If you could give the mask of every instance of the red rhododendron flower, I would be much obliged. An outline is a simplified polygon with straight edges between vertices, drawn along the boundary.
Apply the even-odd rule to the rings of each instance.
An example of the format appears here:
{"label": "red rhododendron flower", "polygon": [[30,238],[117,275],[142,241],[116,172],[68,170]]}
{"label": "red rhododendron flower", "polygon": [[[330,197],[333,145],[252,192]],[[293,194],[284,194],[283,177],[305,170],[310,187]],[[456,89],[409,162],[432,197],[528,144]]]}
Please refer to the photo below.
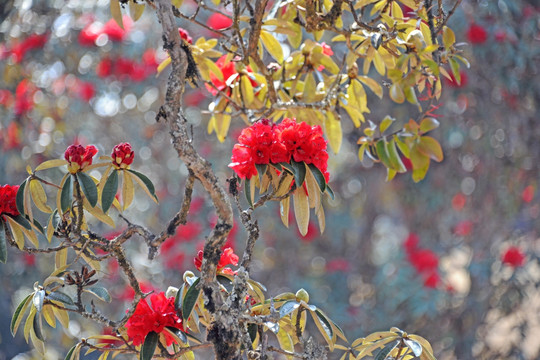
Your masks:
{"label": "red rhododendron flower", "polygon": [[440,277],[438,273],[435,271],[434,271],[430,273],[424,278],[424,286],[430,288],[436,288],[438,285],[440,281]]}
{"label": "red rhododendron flower", "polygon": [[84,147],[81,145],[70,145],[65,152],[64,157],[68,162],[68,171],[73,174],[77,172],[81,171],[86,167],[92,164],[93,157],[98,151],[95,146],[91,145]]}
{"label": "red rhododendron flower", "polygon": [[20,63],[24,58],[27,52],[35,49],[43,47],[47,41],[47,35],[32,34],[22,42],[14,45],[11,50],[15,63]]}
{"label": "red rhododendron flower", "polygon": [[467,31],[467,37],[470,43],[475,44],[480,44],[484,43],[487,39],[488,34],[484,28],[478,24],[472,23]]}
{"label": "red rhododendron flower", "polygon": [[186,30],[182,28],[178,28],[179,33],[182,39],[183,39],[190,44],[194,43],[193,42],[192,38]]}
{"label": "red rhododendron flower", "polygon": [[515,268],[516,267],[520,267],[524,265],[525,261],[525,255],[519,248],[515,246],[511,246],[502,254],[501,259],[503,263]]}
{"label": "red rhododendron flower", "polygon": [[526,203],[530,203],[534,198],[535,193],[535,189],[534,186],[530,185],[523,190],[522,195],[522,200]]}
{"label": "red rhododendron flower", "polygon": [[130,144],[126,142],[116,145],[113,149],[111,156],[113,160],[113,165],[118,169],[124,169],[129,168],[129,165],[131,165],[134,159],[134,152]]}
{"label": "red rhododendron flower", "polygon": [[329,177],[327,170],[328,153],[326,151],[327,143],[323,136],[321,126],[311,126],[304,122],[298,123],[293,119],[285,119],[278,125],[274,125],[268,119],[264,119],[243,130],[238,138],[238,143],[233,148],[230,167],[237,173],[239,177],[249,179],[258,173],[254,164],[262,164],[288,162],[292,159],[297,162],[304,162],[308,164],[314,164],[323,174],[328,183]]}
{"label": "red rhododendron flower", "polygon": [[123,16],[123,29],[118,25],[114,19],[110,19],[102,28],[102,33],[106,34],[111,41],[115,41],[119,42],[123,41],[129,32],[131,28],[132,22],[130,17],[126,15],[127,16]]}
{"label": "red rhododendron flower", "polygon": [[101,78],[109,77],[112,73],[112,69],[113,63],[111,59],[109,58],[104,58],[97,64],[96,69],[96,75]]}
{"label": "red rhododendron flower", "polygon": [[438,266],[438,258],[436,254],[432,251],[428,249],[419,249],[409,255],[409,259],[411,263],[419,273],[425,272],[429,272],[435,270]]}
{"label": "red rhododendron flower", "polygon": [[89,102],[95,95],[95,89],[94,85],[90,82],[81,81],[78,85],[78,89],[77,92],[80,99],[86,102]]}
{"label": "red rhododendron flower", "polygon": [[0,215],[6,214],[9,215],[16,216],[20,214],[17,208],[16,203],[16,196],[19,186],[17,185],[11,185],[5,184],[7,185],[0,186]]}
{"label": "red rhododendron flower", "polygon": [[[227,274],[231,275],[235,274],[233,270],[229,268],[226,268],[227,265],[231,265],[238,266],[239,257],[234,253],[232,248],[228,247],[224,249],[219,261],[217,265],[217,271]],[[197,269],[197,270],[201,271],[203,256],[203,251],[199,250],[197,255],[194,259],[194,263]]]}
{"label": "red rhododendron flower", "polygon": [[2,149],[7,151],[8,150],[17,149],[21,147],[22,141],[22,132],[17,122],[11,122],[6,129],[3,129],[0,133],[0,142],[2,145]]}
{"label": "red rhododendron flower", "polygon": [[100,22],[93,22],[84,27],[79,34],[78,41],[81,46],[94,46],[97,39],[102,32],[103,26]]}
{"label": "red rhododendron flower", "polygon": [[223,77],[223,81],[221,80],[212,72],[209,73],[210,77],[210,81],[216,88],[210,86],[206,84],[208,91],[214,95],[218,94],[218,90],[225,92],[229,96],[231,93],[231,88],[236,84],[240,82],[240,76],[249,76],[250,81],[252,86],[256,88],[257,84],[252,75],[253,72],[250,66],[246,66],[246,71],[248,75],[244,74],[240,74],[236,69],[235,62],[231,61],[226,61],[226,55],[224,55],[216,61],[216,66],[221,70]]}
{"label": "red rhododendron flower", "polygon": [[408,254],[411,254],[417,251],[419,242],[420,240],[417,234],[411,232],[404,243],[404,246]]}
{"label": "red rhododendron flower", "polygon": [[466,196],[461,193],[457,193],[452,199],[452,208],[457,211],[461,211],[464,207],[466,204],[466,200],[467,202]]}
{"label": "red rhododendron flower", "polygon": [[221,30],[229,27],[233,24],[232,19],[226,16],[219,13],[214,13],[208,18],[207,23],[207,25],[211,28],[217,30]]}
{"label": "red rhododendron flower", "polygon": [[[174,305],[175,297],[166,298],[164,292],[150,295],[152,307],[150,307],[145,299],[141,300],[138,304],[133,315],[128,320],[125,326],[127,330],[128,337],[133,341],[133,345],[137,346],[143,343],[149,332],[161,333],[165,327],[172,327],[183,330],[182,321],[178,316]],[[167,346],[169,346],[175,341],[173,337],[167,333],[164,333]]]}
{"label": "red rhododendron flower", "polygon": [[18,85],[16,89],[15,96],[14,114],[18,116],[21,116],[32,110],[34,105],[33,98],[34,90],[35,90],[31,83],[27,79],[23,79]]}

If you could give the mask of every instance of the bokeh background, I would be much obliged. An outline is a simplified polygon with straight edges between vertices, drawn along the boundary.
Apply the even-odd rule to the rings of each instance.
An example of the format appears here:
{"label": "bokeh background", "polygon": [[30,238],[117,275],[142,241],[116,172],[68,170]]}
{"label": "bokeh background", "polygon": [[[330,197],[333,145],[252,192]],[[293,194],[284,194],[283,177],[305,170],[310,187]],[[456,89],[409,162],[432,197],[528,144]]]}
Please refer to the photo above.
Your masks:
{"label": "bokeh background", "polygon": [[[268,286],[268,296],[304,288],[311,294],[311,302],[325,310],[344,330],[350,340],[394,326],[429,338],[439,359],[536,359],[540,357],[540,237],[539,171],[540,145],[539,105],[540,90],[540,6],[534,0],[463,1],[450,22],[472,67],[461,70],[462,83],[447,81],[437,112],[441,127],[433,133],[443,145],[445,160],[432,165],[425,180],[415,184],[408,174],[399,175],[390,183],[385,182],[385,169],[367,160],[358,161],[356,142],[361,132],[344,122],[346,138],[340,154],[330,157],[331,184],[338,196],[326,203],[327,229],[321,236],[314,222],[305,238],[300,235],[292,218],[289,230],[281,224],[275,203],[256,211],[263,232],[256,248],[253,277]],[[157,188],[160,204],[155,206],[141,191],[125,216],[158,232],[180,206],[187,169],[175,156],[165,126],[155,122],[156,112],[164,97],[166,74],[156,75],[156,65],[166,57],[160,46],[160,28],[150,8],[136,24],[125,18],[125,32],[110,20],[108,0],[17,0],[0,3],[0,184],[19,184],[25,177],[25,167],[62,156],[67,146],[75,142],[97,145],[101,155],[107,155],[115,144],[129,140],[136,152],[135,168],[149,175]],[[175,238],[166,242],[157,261],[147,261],[145,244],[133,238],[128,253],[148,289],[165,290],[170,285],[179,286],[184,270],[194,270],[193,259],[216,217],[198,186],[187,226],[180,227]],[[8,263],[0,265],[0,359],[41,359],[25,342],[20,332],[12,339],[8,325],[15,306],[34,284],[49,274],[55,261],[52,256],[35,257],[10,249]],[[186,113],[192,128],[197,149],[210,160],[223,182],[233,174],[226,166],[242,122],[237,120],[224,144],[207,134],[207,108],[212,96],[205,88],[191,89],[185,96]],[[47,359],[61,359],[77,337],[108,331],[73,316],[68,329],[48,330]],[[115,300],[104,307],[105,313],[120,318],[132,294],[112,261],[103,268],[101,283],[109,288]],[[370,97],[373,121],[390,114],[403,124],[416,115],[415,108]],[[245,241],[245,233],[237,222],[228,242],[241,254]],[[179,22],[195,38],[217,36],[210,31]],[[208,17],[207,26],[217,28],[228,26],[220,17]],[[112,236],[123,228],[119,219],[117,230],[99,225],[101,233]],[[186,1],[182,8],[188,13],[194,4]],[[52,180],[61,176],[60,171],[50,171]]]}

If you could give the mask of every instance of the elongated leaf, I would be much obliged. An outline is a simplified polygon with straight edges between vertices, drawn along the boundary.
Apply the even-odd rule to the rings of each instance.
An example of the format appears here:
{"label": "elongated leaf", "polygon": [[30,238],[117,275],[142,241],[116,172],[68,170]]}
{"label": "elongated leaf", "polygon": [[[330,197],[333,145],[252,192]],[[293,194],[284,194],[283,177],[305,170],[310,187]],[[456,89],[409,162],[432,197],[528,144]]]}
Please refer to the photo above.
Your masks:
{"label": "elongated leaf", "polygon": [[126,210],[131,204],[133,200],[134,196],[134,189],[132,175],[128,172],[124,171],[123,174],[123,186],[122,190],[123,206],[123,210]]}
{"label": "elongated leaf", "polygon": [[16,207],[20,214],[24,214],[25,213],[24,204],[24,192],[27,181],[26,179],[20,186],[17,192],[16,197]]}
{"label": "elongated leaf", "polygon": [[152,331],[148,333],[145,339],[141,349],[140,356],[140,360],[148,360],[152,359],[158,342],[159,336],[156,332]]}
{"label": "elongated leaf", "polygon": [[275,60],[280,64],[282,63],[284,59],[283,50],[281,45],[279,41],[273,36],[269,33],[265,31],[261,31],[260,35],[263,44],[266,49]]}
{"label": "elongated leaf", "polygon": [[88,201],[92,207],[96,206],[98,198],[98,194],[96,185],[92,178],[87,174],[83,172],[78,172],[76,176],[77,176],[83,192]]}
{"label": "elongated leaf", "polygon": [[190,316],[199,298],[200,294],[200,290],[197,285],[200,283],[200,279],[199,277],[187,291],[182,303],[182,316],[184,320],[187,320]]}
{"label": "elongated leaf", "polygon": [[64,360],[70,360],[74,359],[75,351],[75,350],[79,348],[79,344],[78,344],[74,346],[68,351],[68,352],[65,357]]}
{"label": "elongated leaf", "polygon": [[299,302],[295,301],[286,301],[280,308],[280,318],[282,318],[287,315],[299,308],[300,304]]}
{"label": "elongated leaf", "polygon": [[110,0],[110,9],[111,15],[117,24],[123,29],[124,29],[122,16],[120,2],[119,4],[119,0]]}
{"label": "elongated leaf", "polygon": [[251,196],[251,190],[250,192],[251,186],[251,179],[247,179],[246,177],[244,184],[244,190],[246,198],[246,199],[250,207],[253,207],[253,200]]}
{"label": "elongated leaf", "polygon": [[56,328],[56,319],[53,310],[53,306],[44,306],[42,310],[42,316],[51,327]]}
{"label": "elongated leaf", "polygon": [[44,189],[40,181],[36,180],[32,180],[29,185],[30,187],[30,192],[35,205],[41,211],[45,213],[51,213],[52,209],[47,205],[47,197]]}
{"label": "elongated leaf", "polygon": [[280,216],[282,221],[284,225],[288,228],[289,224],[289,217],[290,201],[290,197],[286,197],[286,198],[281,200],[280,203]]}
{"label": "elongated leaf", "polygon": [[5,231],[5,226],[3,220],[0,219],[0,262],[5,263],[6,263],[7,259],[7,243]]}
{"label": "elongated leaf", "polygon": [[37,313],[33,320],[33,329],[36,336],[39,340],[44,341],[44,339],[42,331],[42,319],[40,314],[38,313]]}
{"label": "elongated leaf", "polygon": [[439,162],[444,158],[442,149],[438,141],[431,137],[427,136],[424,136],[419,139],[419,143],[417,145],[417,149],[424,154],[428,156],[432,159]]}
{"label": "elongated leaf", "polygon": [[305,162],[297,162],[293,160],[291,160],[291,164],[294,172],[295,181],[297,189],[298,188],[300,188],[304,182],[306,175],[306,166]]}
{"label": "elongated leaf", "polygon": [[259,181],[262,185],[264,175],[266,174],[268,166],[267,164],[255,164],[258,173],[259,179]]}
{"label": "elongated leaf", "polygon": [[327,342],[332,352],[335,341],[335,335],[329,320],[326,317],[321,311],[317,309],[318,310],[310,311],[319,330]]}
{"label": "elongated leaf", "polygon": [[374,360],[385,360],[390,352],[394,349],[395,346],[397,346],[397,342],[395,345],[385,347],[379,351]]}
{"label": "elongated leaf", "polygon": [[54,160],[49,160],[42,163],[35,168],[35,171],[37,171],[49,169],[55,167],[64,166],[62,165],[66,165],[69,163],[66,160],[62,159],[52,159]]}
{"label": "elongated leaf", "polygon": [[239,78],[241,79],[241,84],[240,82],[241,88],[242,96],[245,105],[249,105],[253,102],[254,98],[254,90],[250,80],[248,76],[247,75],[243,75]]}
{"label": "elongated leaf", "polygon": [[134,170],[129,169],[128,171],[137,176],[135,178],[140,185],[144,185],[143,188],[157,203],[158,199],[155,193],[155,189],[153,184],[150,179],[143,174]]}
{"label": "elongated leaf", "polygon": [[309,205],[309,201],[305,191],[302,187],[295,190],[293,194],[293,205],[296,221],[300,232],[304,237],[307,233],[309,222],[310,212]]}
{"label": "elongated leaf", "polygon": [[117,192],[118,186],[118,170],[114,169],[111,173],[107,179],[103,188],[101,199],[102,209],[104,213],[107,213],[115,198]]}
{"label": "elongated leaf", "polygon": [[131,2],[130,0],[129,6],[130,14],[134,21],[137,21],[142,15],[144,11],[145,7],[144,3],[140,4],[136,3],[132,0]]}
{"label": "elongated leaf", "polygon": [[73,194],[73,187],[72,176],[68,175],[62,188],[60,198],[61,209],[62,213],[64,213],[71,207]]}
{"label": "elongated leaf", "polygon": [[7,219],[11,230],[11,234],[19,249],[22,249],[24,246],[24,235],[21,226],[14,220],[9,216],[6,216],[5,219]]}
{"label": "elongated leaf", "polygon": [[12,317],[10,327],[11,333],[14,337],[23,318],[23,316],[28,308],[30,304],[34,294],[32,293],[27,296],[20,302],[15,311]]}
{"label": "elongated leaf", "polygon": [[95,286],[91,288],[85,288],[84,291],[89,293],[95,296],[101,300],[107,302],[111,302],[111,298],[109,293],[108,290],[102,287],[98,286]]}
{"label": "elongated leaf", "polygon": [[336,199],[335,198],[334,192],[333,191],[329,185],[327,184],[326,188],[326,192],[328,193],[332,200]]}
{"label": "elongated leaf", "polygon": [[406,342],[407,347],[409,347],[416,357],[419,357],[422,353],[422,346],[417,342],[411,339],[404,339],[405,344]]}
{"label": "elongated leaf", "polygon": [[49,293],[46,298],[52,300],[58,301],[63,303],[67,305],[74,305],[74,303],[70,296],[64,293],[57,290],[57,291]]}
{"label": "elongated leaf", "polygon": [[325,131],[327,135],[330,146],[334,153],[337,154],[339,151],[341,146],[343,134],[342,133],[341,121],[335,118],[332,112],[327,112],[327,118],[325,121]]}
{"label": "elongated leaf", "polygon": [[168,326],[163,330],[166,330],[169,334],[175,338],[176,342],[178,345],[183,344],[181,343],[186,344],[188,341],[187,337],[185,333],[178,329],[173,327]]}

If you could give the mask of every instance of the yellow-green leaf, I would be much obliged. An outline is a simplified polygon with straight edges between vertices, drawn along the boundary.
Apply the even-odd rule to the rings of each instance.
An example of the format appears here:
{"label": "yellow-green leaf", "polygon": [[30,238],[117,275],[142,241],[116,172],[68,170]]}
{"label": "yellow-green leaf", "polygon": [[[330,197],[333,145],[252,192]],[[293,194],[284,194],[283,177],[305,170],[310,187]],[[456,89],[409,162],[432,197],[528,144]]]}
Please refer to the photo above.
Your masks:
{"label": "yellow-green leaf", "polygon": [[242,96],[245,105],[249,105],[253,102],[254,98],[254,90],[249,77],[246,75],[242,75],[240,78],[241,82],[241,86]]}
{"label": "yellow-green leaf", "polygon": [[432,159],[439,162],[443,160],[443,152],[441,147],[438,141],[430,136],[424,136],[419,139],[419,143],[417,145],[417,149],[421,152],[428,156]]}
{"label": "yellow-green leaf", "polygon": [[122,16],[120,2],[119,4],[119,0],[110,0],[110,9],[111,15],[118,25],[123,29],[124,29]]}
{"label": "yellow-green leaf", "polygon": [[394,83],[390,88],[390,96],[393,101],[397,103],[403,103],[405,99],[405,95],[401,87],[398,83]]}
{"label": "yellow-green leaf", "polygon": [[131,204],[133,200],[134,196],[134,190],[133,181],[131,173],[127,172],[128,171],[123,171],[123,183],[122,192],[123,206],[123,210],[126,210]]}
{"label": "yellow-green leaf", "polygon": [[309,222],[310,213],[309,206],[309,201],[305,191],[302,186],[293,192],[293,204],[295,215],[296,221],[300,232],[304,237],[307,233]]}
{"label": "yellow-green leaf", "polygon": [[454,44],[456,40],[455,35],[452,29],[446,26],[444,26],[443,29],[443,43],[445,48],[448,49]]}
{"label": "yellow-green leaf", "polygon": [[52,159],[54,160],[49,160],[44,162],[37,166],[35,170],[33,171],[38,171],[60,166],[67,165],[68,162],[66,160],[62,159]]}
{"label": "yellow-green leaf", "polygon": [[338,153],[340,149],[342,140],[342,131],[341,122],[335,118],[332,112],[327,112],[327,117],[325,121],[325,128],[328,139],[330,146],[334,152],[334,153]]}
{"label": "yellow-green leaf", "polygon": [[34,203],[39,210],[45,213],[51,213],[52,209],[46,204],[47,200],[46,194],[40,181],[36,180],[31,180],[29,186],[30,184],[30,192],[32,196]]}
{"label": "yellow-green leaf", "polygon": [[143,3],[135,3],[134,0],[130,0],[129,6],[130,14],[134,21],[136,21],[141,17],[143,13],[145,8],[145,4]]}
{"label": "yellow-green leaf", "polygon": [[283,62],[283,50],[281,45],[277,39],[269,33],[263,30],[261,33],[261,39],[265,48],[270,54],[273,58],[277,60],[278,64]]}

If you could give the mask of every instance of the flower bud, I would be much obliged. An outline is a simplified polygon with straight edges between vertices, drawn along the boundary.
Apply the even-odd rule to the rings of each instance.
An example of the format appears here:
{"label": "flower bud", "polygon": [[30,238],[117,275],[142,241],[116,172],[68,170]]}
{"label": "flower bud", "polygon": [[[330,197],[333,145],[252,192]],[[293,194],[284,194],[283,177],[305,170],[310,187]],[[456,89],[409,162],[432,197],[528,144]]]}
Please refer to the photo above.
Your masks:
{"label": "flower bud", "polygon": [[68,170],[72,175],[82,170],[86,167],[92,164],[93,157],[98,151],[95,146],[91,145],[84,147],[81,145],[70,145],[65,152],[64,157],[68,162]]}
{"label": "flower bud", "polygon": [[113,165],[118,169],[127,169],[132,163],[134,159],[134,153],[129,143],[123,143],[116,145],[113,149],[111,156],[113,160]]}
{"label": "flower bud", "polygon": [[15,186],[9,185],[5,185],[0,187],[0,214],[7,214],[15,216],[20,215],[16,205],[16,195],[20,186]]}
{"label": "flower bud", "polygon": [[302,288],[298,290],[295,295],[296,297],[296,301],[301,302],[299,301],[304,301],[305,303],[309,303],[309,295],[307,291],[304,289]]}
{"label": "flower bud", "polygon": [[170,285],[166,291],[165,296],[168,298],[172,297],[176,297],[177,294],[179,289],[175,287],[171,286]]}
{"label": "flower bud", "polygon": [[185,271],[183,275],[183,281],[186,282],[187,282],[187,279],[195,276],[195,274],[191,271],[187,270],[189,271]]}

